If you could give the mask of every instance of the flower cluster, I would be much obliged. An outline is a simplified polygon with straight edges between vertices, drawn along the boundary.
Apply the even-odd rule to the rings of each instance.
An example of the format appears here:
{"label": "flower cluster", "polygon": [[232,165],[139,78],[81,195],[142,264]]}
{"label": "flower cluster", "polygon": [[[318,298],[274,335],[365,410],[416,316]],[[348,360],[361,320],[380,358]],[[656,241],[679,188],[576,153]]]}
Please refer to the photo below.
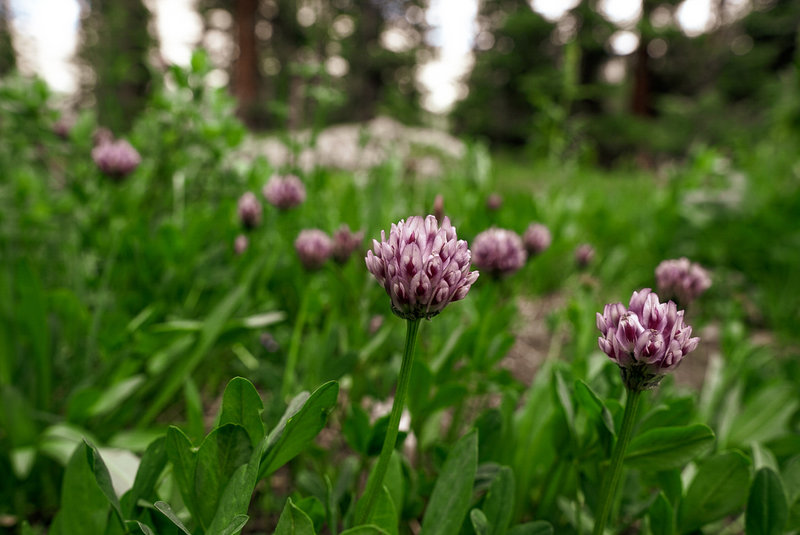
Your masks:
{"label": "flower cluster", "polygon": [[711,286],[711,279],[707,271],[697,264],[690,262],[687,258],[683,257],[679,259],[664,260],[656,267],[655,274],[659,293],[668,297],[676,299],[679,303],[685,306],[701,295]]}
{"label": "flower cluster", "polygon": [[116,141],[108,141],[100,144],[93,149],[91,154],[95,163],[102,172],[109,176],[118,180],[121,179],[136,169],[141,162],[141,158],[139,154],[133,146],[125,140],[120,140]]}
{"label": "flower cluster", "polygon": [[348,225],[343,224],[334,232],[333,239],[333,248],[332,253],[335,260],[340,263],[345,263],[356,249],[360,248],[363,242],[364,232],[362,231],[352,232]]}
{"label": "flower cluster", "polygon": [[540,254],[550,247],[552,240],[551,234],[549,230],[545,225],[538,223],[531,223],[524,233],[522,238],[526,250],[531,257]]}
{"label": "flower cluster", "polygon": [[260,203],[252,192],[246,192],[238,199],[237,212],[238,216],[243,225],[247,229],[252,229],[256,227],[260,224],[262,216],[262,207]]}
{"label": "flower cluster", "polygon": [[390,295],[393,313],[407,319],[430,318],[438,314],[452,301],[463,299],[479,275],[477,271],[470,272],[471,254],[466,242],[457,238],[456,231],[446,216],[443,220],[441,228],[433,214],[424,218],[416,215],[391,226],[388,240],[385,231],[381,231],[381,241],[373,240],[373,250],[368,251],[365,260],[367,268]]}
{"label": "flower cluster", "polygon": [[485,271],[495,277],[511,274],[520,269],[526,263],[527,255],[522,240],[514,231],[492,227],[478,234],[473,242],[472,249],[475,264],[481,271]]}
{"label": "flower cluster", "polygon": [[602,335],[598,340],[600,349],[619,365],[626,387],[633,390],[638,390],[655,387],[667,372],[674,370],[681,362],[683,358],[697,347],[700,338],[691,338],[692,328],[684,323],[684,310],[678,310],[675,302],[660,303],[657,295],[648,288],[633,293],[627,309],[620,303],[608,304],[604,306],[603,314],[597,313],[597,327]]}
{"label": "flower cluster", "polygon": [[311,270],[319,269],[330,257],[333,251],[333,242],[329,236],[321,230],[315,229],[308,229],[300,232],[294,243],[295,249],[301,262],[306,269]]}
{"label": "flower cluster", "polygon": [[286,210],[294,207],[304,202],[306,198],[306,191],[304,186],[300,179],[294,175],[279,176],[274,174],[263,188],[263,194],[269,203],[282,210]]}

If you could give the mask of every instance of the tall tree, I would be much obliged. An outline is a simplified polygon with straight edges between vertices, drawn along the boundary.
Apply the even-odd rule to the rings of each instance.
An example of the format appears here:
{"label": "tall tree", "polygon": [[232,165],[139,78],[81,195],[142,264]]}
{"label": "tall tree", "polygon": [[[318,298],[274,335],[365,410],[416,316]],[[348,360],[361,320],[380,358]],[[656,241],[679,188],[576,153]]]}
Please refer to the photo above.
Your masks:
{"label": "tall tree", "polygon": [[80,55],[82,62],[81,88],[84,96],[92,96],[98,115],[99,123],[117,132],[127,131],[138,113],[143,108],[150,90],[152,72],[148,62],[152,52],[157,49],[157,41],[149,31],[152,14],[141,0],[87,0],[84,6],[88,11],[83,22]]}
{"label": "tall tree", "polygon": [[0,0],[0,77],[15,69],[16,65],[16,57],[11,34],[11,17],[10,8],[8,0]]}

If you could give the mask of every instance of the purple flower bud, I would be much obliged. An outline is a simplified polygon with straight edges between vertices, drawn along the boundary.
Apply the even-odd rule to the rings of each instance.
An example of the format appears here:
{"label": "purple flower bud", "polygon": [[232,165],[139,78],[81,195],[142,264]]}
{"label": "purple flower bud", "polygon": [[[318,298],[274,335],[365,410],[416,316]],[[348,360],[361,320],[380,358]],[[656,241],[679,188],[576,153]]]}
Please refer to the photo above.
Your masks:
{"label": "purple flower bud", "polygon": [[308,229],[300,232],[294,243],[295,249],[301,262],[306,269],[311,270],[319,269],[330,257],[333,251],[333,243],[330,237],[323,231],[316,229]]}
{"label": "purple flower bud", "polygon": [[532,257],[542,253],[550,246],[552,239],[550,231],[545,225],[538,223],[531,223],[524,233],[523,237],[523,241],[525,248],[530,256]]}
{"label": "purple flower bud", "polygon": [[243,234],[239,234],[235,239],[234,244],[234,250],[238,256],[244,253],[248,247],[249,243],[248,237]]}
{"label": "purple flower bud", "polygon": [[589,244],[581,244],[576,248],[575,253],[575,259],[577,266],[581,269],[587,268],[592,261],[595,255],[595,251],[593,247]]}
{"label": "purple flower bud", "polygon": [[367,268],[390,295],[393,313],[407,319],[431,318],[439,313],[452,301],[463,299],[479,275],[477,271],[470,272],[471,253],[466,242],[457,239],[456,230],[445,216],[441,228],[433,214],[426,217],[414,216],[391,225],[388,240],[385,231],[381,231],[381,241],[373,240],[373,250],[369,250],[365,259]]}
{"label": "purple flower bud", "polygon": [[117,140],[119,141],[103,143],[97,146],[92,150],[92,157],[95,163],[103,173],[115,179],[120,180],[137,168],[141,161],[140,153],[125,140]]}
{"label": "purple flower bud", "polygon": [[70,119],[66,117],[61,117],[53,126],[53,132],[60,138],[65,140],[68,139],[71,130],[74,124],[74,120]]}
{"label": "purple flower bud", "polygon": [[605,305],[602,315],[598,313],[596,317],[598,330],[603,334],[598,340],[599,348],[620,366],[622,376],[627,388],[636,390],[655,387],[667,372],[674,370],[680,363],[685,355],[696,349],[700,338],[691,338],[692,328],[684,323],[684,310],[678,310],[674,302],[661,303],[657,295],[648,288],[633,293],[627,309],[620,303]]}
{"label": "purple flower bud", "polygon": [[294,175],[279,176],[274,174],[263,188],[263,194],[269,203],[282,210],[286,210],[294,207],[304,202],[306,198],[306,191],[304,186],[300,179]]}
{"label": "purple flower bud", "polygon": [[97,127],[92,135],[93,142],[93,146],[97,147],[114,141],[114,136],[111,130],[107,128],[103,127]]}
{"label": "purple flower bud", "polygon": [[474,264],[482,271],[486,272],[495,277],[512,274],[522,267],[527,259],[527,255],[521,238],[513,231],[493,227],[480,233],[475,237],[472,247]]}
{"label": "purple flower bud", "polygon": [[260,224],[262,216],[262,207],[260,203],[252,192],[246,192],[239,198],[237,208],[238,217],[246,229],[252,229],[256,227]]}
{"label": "purple flower bud", "polygon": [[497,193],[491,193],[487,199],[486,206],[491,211],[495,211],[499,210],[502,206],[503,200],[502,196]]}
{"label": "purple flower bud", "polygon": [[442,194],[437,194],[434,200],[432,213],[436,217],[437,221],[443,220],[444,214],[444,202]]}
{"label": "purple flower bud", "polygon": [[711,285],[711,279],[708,272],[698,264],[690,262],[686,257],[662,261],[655,270],[656,279],[659,292],[670,298],[676,299],[681,305],[686,306],[707,290]]}
{"label": "purple flower bud", "polygon": [[354,251],[362,246],[364,235],[364,231],[352,232],[347,224],[343,224],[334,232],[333,239],[333,256],[336,261],[343,264],[347,261]]}

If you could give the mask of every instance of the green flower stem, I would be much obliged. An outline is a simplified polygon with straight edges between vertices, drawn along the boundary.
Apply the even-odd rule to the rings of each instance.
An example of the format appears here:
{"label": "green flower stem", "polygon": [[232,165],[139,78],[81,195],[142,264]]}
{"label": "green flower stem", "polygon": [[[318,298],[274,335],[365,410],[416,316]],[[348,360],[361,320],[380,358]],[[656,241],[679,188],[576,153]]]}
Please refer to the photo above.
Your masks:
{"label": "green flower stem", "polygon": [[606,523],[622,473],[623,461],[626,449],[631,439],[641,396],[642,390],[630,388],[627,392],[627,400],[624,412],[622,424],[612,456],[608,470],[605,475],[600,496],[600,505],[596,513],[593,535],[603,535]]}
{"label": "green flower stem", "polygon": [[377,464],[370,477],[363,498],[364,506],[357,518],[356,525],[365,523],[374,505],[385,476],[391,456],[395,446],[398,434],[400,421],[410,381],[415,344],[420,324],[420,319],[408,319],[404,353],[397,386],[386,434]]}
{"label": "green flower stem", "polygon": [[294,387],[295,373],[299,351],[300,340],[308,311],[310,297],[311,293],[311,284],[306,284],[303,293],[301,304],[297,315],[292,334],[285,368],[282,383],[281,396],[284,400],[291,394]]}

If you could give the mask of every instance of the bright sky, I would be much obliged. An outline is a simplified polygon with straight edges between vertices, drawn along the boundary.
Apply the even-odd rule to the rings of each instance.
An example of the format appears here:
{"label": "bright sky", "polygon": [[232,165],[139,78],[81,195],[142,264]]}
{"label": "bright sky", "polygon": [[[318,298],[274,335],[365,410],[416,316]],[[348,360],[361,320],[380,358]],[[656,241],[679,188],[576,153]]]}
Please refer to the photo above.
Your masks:
{"label": "bright sky", "polygon": [[[28,50],[20,65],[24,72],[41,74],[56,91],[68,93],[76,89],[75,69],[69,62],[76,48],[80,13],[77,0],[11,0],[15,37],[19,47]],[[471,51],[476,27],[477,0],[431,0],[425,19],[434,30],[428,39],[439,48],[433,61],[421,67],[418,78],[431,91],[423,104],[430,110],[440,112],[447,111],[463,90],[457,81],[472,65]],[[199,42],[203,23],[193,9],[194,0],[144,0],[155,13],[162,54],[167,61],[183,65],[188,64],[193,44]],[[639,37],[630,30],[641,15],[641,0],[600,0],[600,11],[610,20],[621,27],[612,40],[612,45],[618,54],[626,54],[635,50]],[[712,26],[711,0],[683,0],[676,12],[677,21],[688,35],[697,35]],[[536,11],[551,20],[558,20],[581,0],[529,0]],[[748,0],[729,0],[730,5],[746,5]]]}

